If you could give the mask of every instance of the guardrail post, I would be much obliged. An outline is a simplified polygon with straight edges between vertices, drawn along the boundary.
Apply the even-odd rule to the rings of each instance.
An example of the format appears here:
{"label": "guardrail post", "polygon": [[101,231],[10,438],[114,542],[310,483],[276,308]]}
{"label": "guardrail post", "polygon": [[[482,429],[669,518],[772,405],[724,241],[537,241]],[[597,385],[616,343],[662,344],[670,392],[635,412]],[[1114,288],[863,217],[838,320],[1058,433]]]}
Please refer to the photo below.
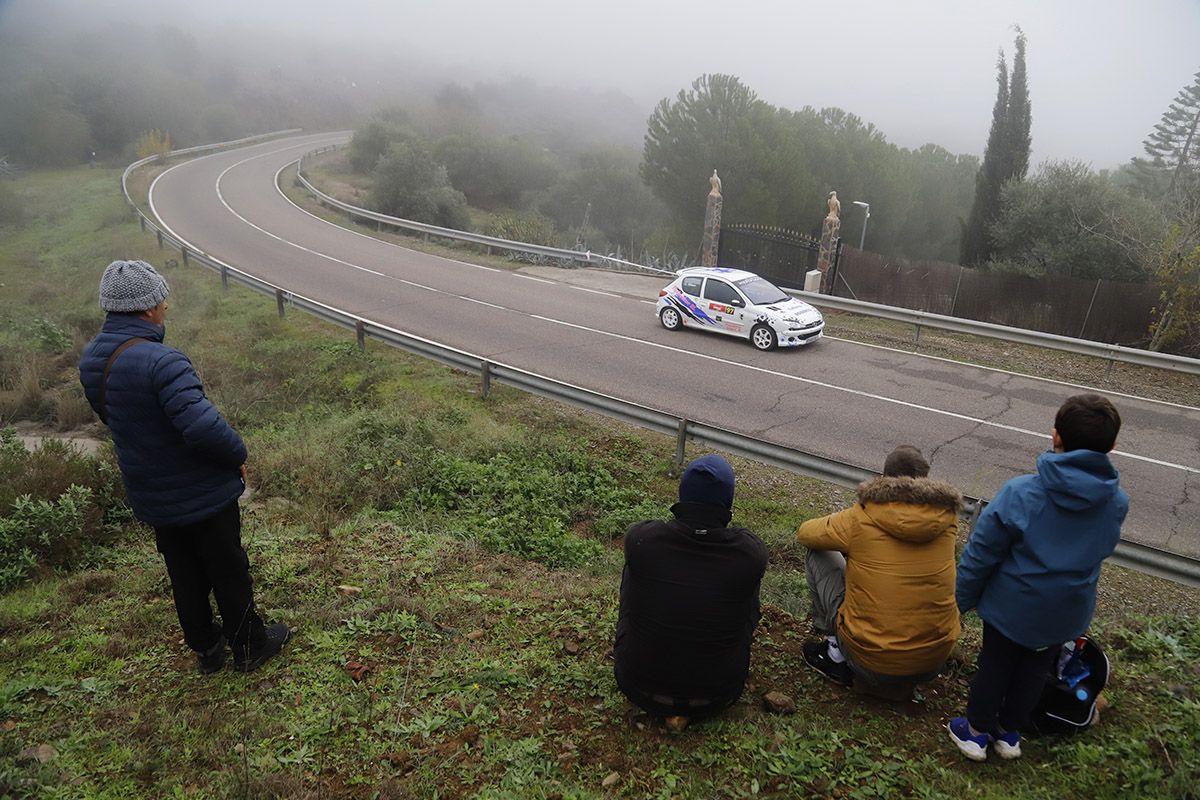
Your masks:
{"label": "guardrail post", "polygon": [[146,227],[146,220],[144,216],[138,211],[138,217],[141,231],[145,233]]}
{"label": "guardrail post", "polygon": [[687,434],[689,422],[685,417],[679,420],[678,426],[673,478],[682,474],[684,463]]}
{"label": "guardrail post", "polygon": [[975,499],[970,515],[968,523],[968,532],[972,532],[982,512],[985,502],[981,499]]}
{"label": "guardrail post", "polygon": [[488,398],[490,394],[491,376],[491,363],[487,361],[483,361],[481,365],[481,393],[483,398]]}
{"label": "guardrail post", "polygon": [[186,246],[181,246],[182,263],[186,268],[189,264],[189,252]]}
{"label": "guardrail post", "polygon": [[365,351],[365,329],[363,321],[361,319],[355,321],[355,327],[357,343],[360,350],[360,352]]}
{"label": "guardrail post", "polygon": [[423,235],[423,239],[424,243],[429,241],[429,233],[424,231]]}
{"label": "guardrail post", "polygon": [[919,344],[921,332],[921,325],[918,323],[915,325],[916,329],[914,341],[914,348],[919,347]]}
{"label": "guardrail post", "polygon": [[156,233],[158,245],[160,249],[163,249],[164,245],[163,239],[163,235],[161,230],[157,230]]}
{"label": "guardrail post", "polygon": [[285,310],[283,290],[279,288],[276,288],[275,293],[275,297],[277,306],[278,314],[281,319],[285,317]]}
{"label": "guardrail post", "polygon": [[220,267],[220,271],[222,286],[224,289],[228,289],[228,283],[227,266],[223,264]]}

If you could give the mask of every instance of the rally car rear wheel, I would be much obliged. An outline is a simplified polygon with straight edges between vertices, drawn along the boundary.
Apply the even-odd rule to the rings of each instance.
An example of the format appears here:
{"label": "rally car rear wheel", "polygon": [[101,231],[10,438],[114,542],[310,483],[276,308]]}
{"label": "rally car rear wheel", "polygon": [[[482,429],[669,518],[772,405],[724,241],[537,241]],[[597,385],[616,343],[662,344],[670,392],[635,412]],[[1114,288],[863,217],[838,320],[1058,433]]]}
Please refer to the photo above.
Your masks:
{"label": "rally car rear wheel", "polygon": [[663,327],[670,331],[678,330],[682,324],[682,320],[678,311],[672,307],[666,307],[660,313],[660,321]]}

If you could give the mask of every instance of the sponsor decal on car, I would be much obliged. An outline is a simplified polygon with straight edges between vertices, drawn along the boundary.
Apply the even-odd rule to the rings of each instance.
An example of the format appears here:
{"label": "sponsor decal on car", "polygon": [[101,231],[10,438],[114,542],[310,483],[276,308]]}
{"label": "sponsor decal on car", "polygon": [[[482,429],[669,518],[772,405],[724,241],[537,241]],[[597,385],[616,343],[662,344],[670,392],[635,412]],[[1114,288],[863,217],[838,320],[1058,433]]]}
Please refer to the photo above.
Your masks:
{"label": "sponsor decal on car", "polygon": [[734,313],[735,309],[734,307],[716,303],[709,303],[709,310],[718,312],[719,313],[730,314]]}
{"label": "sponsor decal on car", "polygon": [[688,296],[680,290],[677,287],[672,294],[668,295],[668,299],[674,302],[679,309],[685,314],[696,321],[708,324],[715,324],[713,319],[703,310]]}

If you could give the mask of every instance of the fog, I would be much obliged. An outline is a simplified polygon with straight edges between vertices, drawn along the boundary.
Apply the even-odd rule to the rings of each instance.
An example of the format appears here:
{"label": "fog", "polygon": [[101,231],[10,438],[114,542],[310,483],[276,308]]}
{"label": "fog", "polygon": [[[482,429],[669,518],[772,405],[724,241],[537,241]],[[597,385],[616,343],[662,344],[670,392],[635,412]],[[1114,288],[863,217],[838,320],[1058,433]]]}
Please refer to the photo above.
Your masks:
{"label": "fog", "polygon": [[[624,93],[644,120],[659,99],[673,95],[702,73],[722,72],[736,74],[765,101],[788,108],[838,106],[878,126],[893,143],[910,148],[932,141],[956,152],[981,155],[990,121],[999,48],[1012,55],[1013,24],[1020,24],[1028,39],[1028,70],[1033,113],[1033,161],[1076,158],[1100,168],[1113,167],[1141,153],[1141,143],[1175,95],[1200,66],[1200,4],[1194,0],[1096,0],[977,2],[954,0],[874,0],[819,4],[780,0],[745,3],[613,0],[589,5],[548,0],[505,3],[453,0],[435,3],[370,0],[208,0],[203,4],[171,0],[55,3],[0,0],[0,29],[18,14],[49,26],[82,24],[87,18],[174,25],[206,42],[257,36],[265,58],[302,58],[308,41],[322,42],[325,70],[346,72],[347,89],[402,98],[416,86],[455,81],[465,85],[524,76],[549,86]],[[364,73],[363,56],[374,53],[406,65],[387,74]]]}

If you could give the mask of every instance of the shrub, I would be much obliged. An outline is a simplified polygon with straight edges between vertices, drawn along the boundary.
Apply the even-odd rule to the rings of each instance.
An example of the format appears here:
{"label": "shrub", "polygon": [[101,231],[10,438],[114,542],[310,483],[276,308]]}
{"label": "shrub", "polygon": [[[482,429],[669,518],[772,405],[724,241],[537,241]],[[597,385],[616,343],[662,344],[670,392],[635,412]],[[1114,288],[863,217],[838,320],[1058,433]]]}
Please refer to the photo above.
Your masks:
{"label": "shrub", "polygon": [[498,216],[488,223],[484,231],[487,235],[519,242],[549,246],[557,246],[558,237],[554,222],[549,218],[539,213],[512,213]]}
{"label": "shrub", "polygon": [[137,140],[136,151],[139,159],[157,156],[159,160],[163,160],[172,149],[171,139],[169,133],[155,129],[151,129],[142,133]]}
{"label": "shrub", "polygon": [[397,108],[380,113],[373,119],[354,132],[349,148],[349,161],[352,171],[361,174],[368,174],[372,172],[393,143],[410,141],[415,137],[408,127],[407,114]]}
{"label": "shrub", "polygon": [[91,504],[92,494],[89,488],[73,484],[56,501],[36,500],[26,494],[16,499],[8,516],[0,518],[0,591],[7,591],[27,579],[41,563],[67,563],[70,554],[82,540],[85,528],[85,514]]}
{"label": "shrub", "polygon": [[465,199],[462,194],[450,186],[445,170],[419,144],[403,142],[392,145],[377,165],[369,201],[374,209],[383,213],[411,220],[447,227],[465,226],[468,219]]}
{"label": "shrub", "polygon": [[38,351],[44,353],[62,353],[69,349],[73,343],[71,335],[60,327],[53,321],[44,317],[36,317],[26,327],[26,335]]}
{"label": "shrub", "polygon": [[581,450],[568,447],[548,450],[523,447],[499,453],[484,460],[470,460],[430,447],[413,459],[420,468],[405,502],[413,510],[442,513],[452,518],[457,530],[491,550],[509,553],[557,567],[575,567],[599,557],[604,549],[597,537],[610,538],[619,534],[633,521],[662,513],[658,506],[636,490],[621,487],[614,475]]}

